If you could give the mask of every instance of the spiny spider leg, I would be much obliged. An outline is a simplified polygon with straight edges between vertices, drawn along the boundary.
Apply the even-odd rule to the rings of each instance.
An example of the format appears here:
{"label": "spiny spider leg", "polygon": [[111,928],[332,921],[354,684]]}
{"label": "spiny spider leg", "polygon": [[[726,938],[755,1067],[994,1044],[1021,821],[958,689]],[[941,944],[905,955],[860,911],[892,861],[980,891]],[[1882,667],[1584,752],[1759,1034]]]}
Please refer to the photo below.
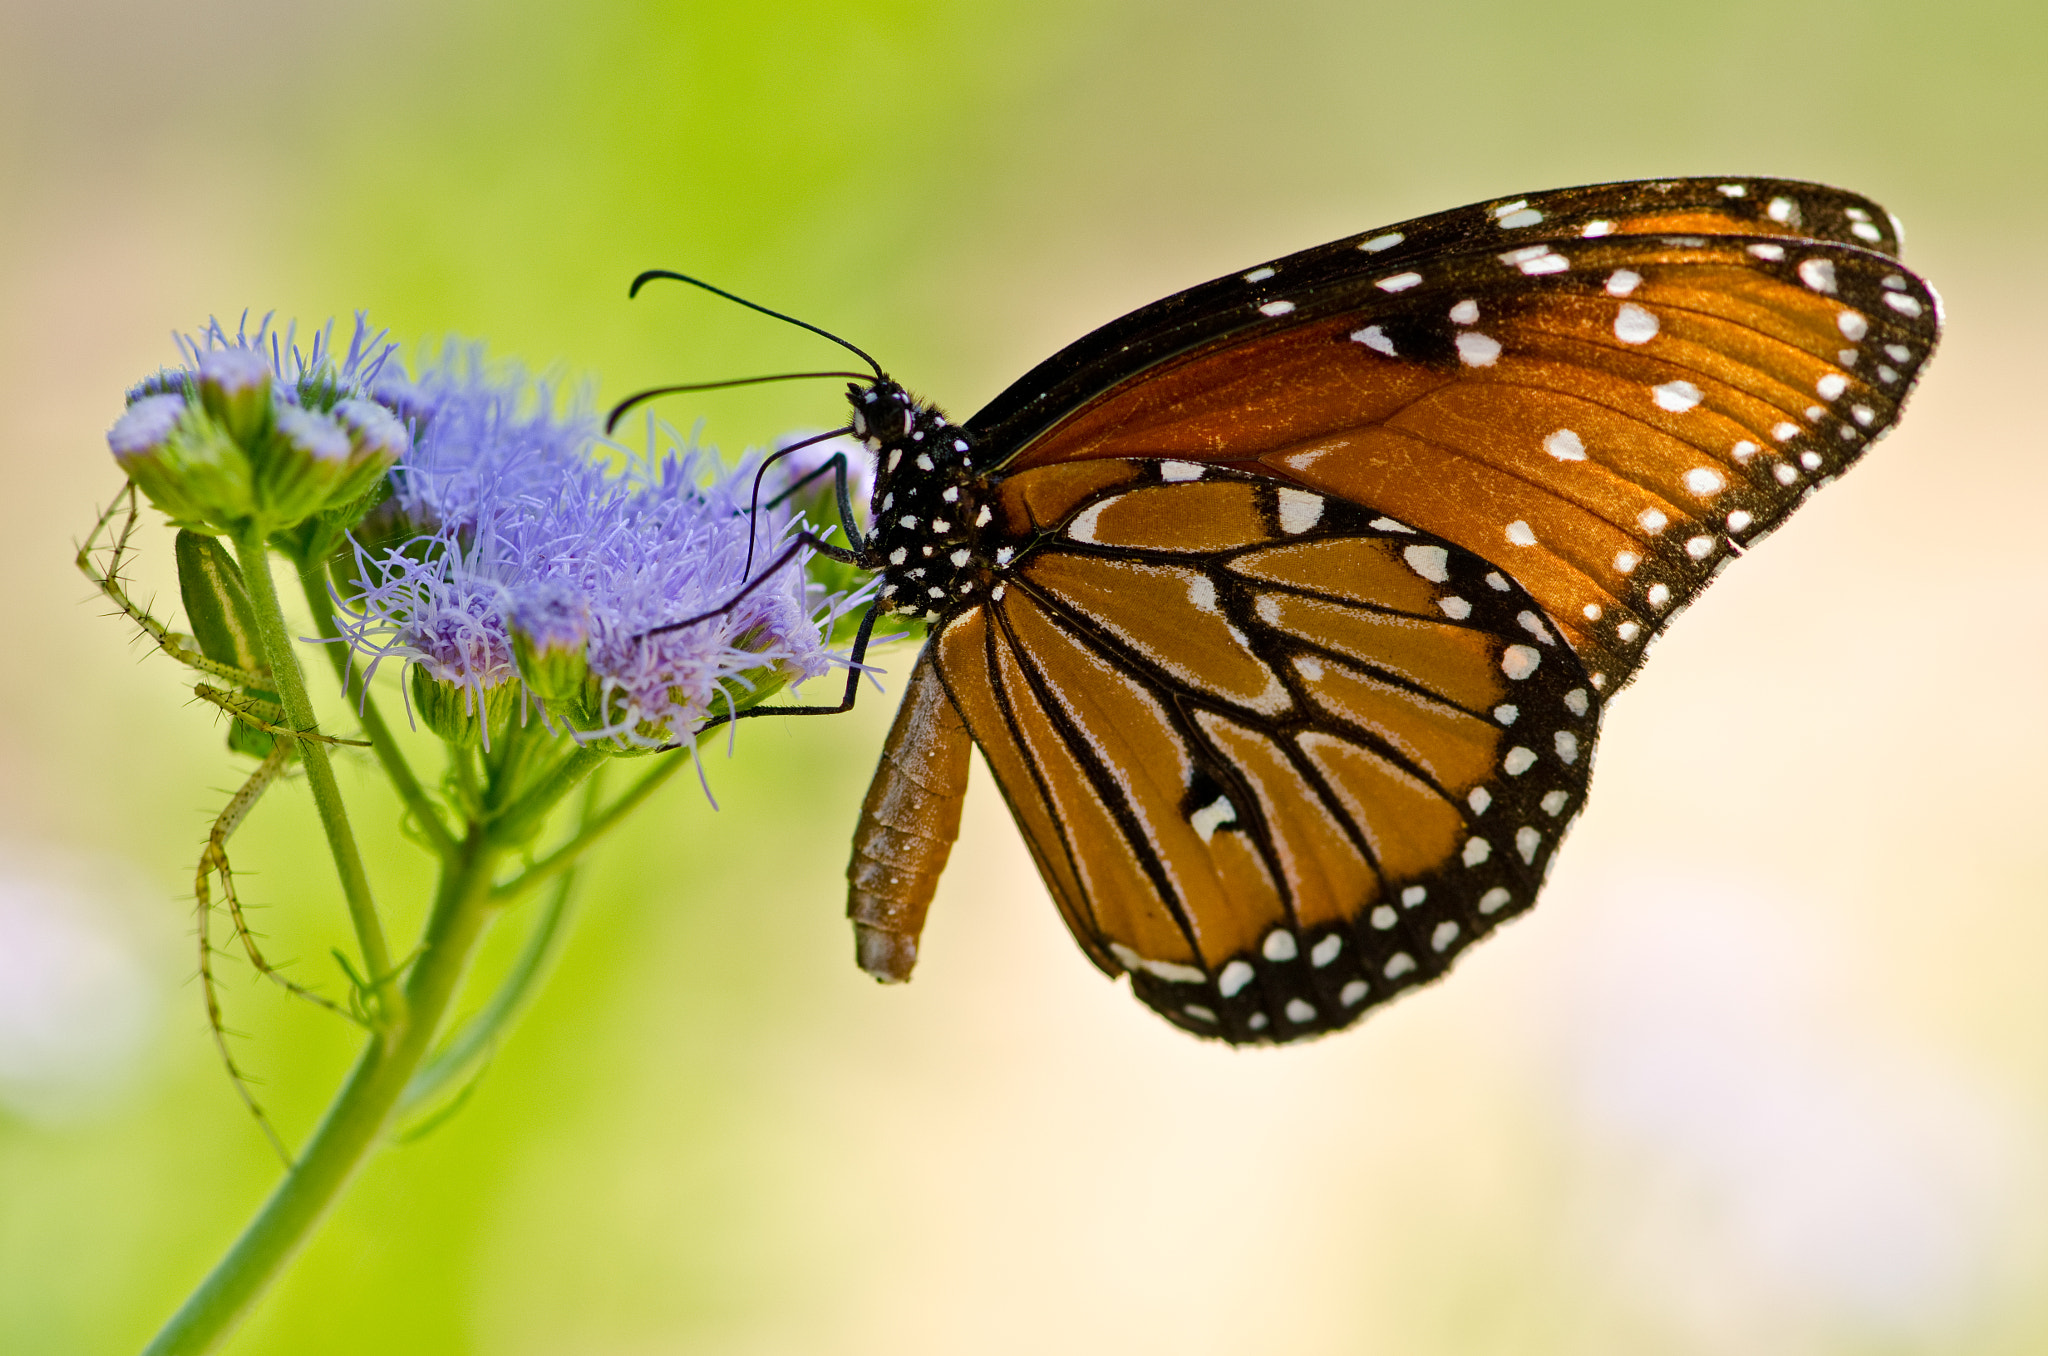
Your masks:
{"label": "spiny spider leg", "polygon": [[[205,655],[194,637],[167,629],[129,596],[119,580],[119,568],[139,519],[139,505],[134,485],[130,481],[101,515],[76,556],[77,566],[96,587],[125,614],[170,658],[191,668],[239,686],[268,689],[272,680],[267,672],[244,670],[215,660]],[[126,517],[119,532],[102,548],[98,539],[125,504]],[[104,549],[108,557],[104,573],[93,563],[93,552]]]}
{"label": "spiny spider leg", "polygon": [[196,869],[194,891],[203,918],[211,915],[210,877],[216,877],[235,932],[254,969],[296,996],[346,1018],[351,1015],[333,1001],[287,978],[265,959],[246,920],[235,887],[226,848],[227,841],[269,785],[285,772],[294,751],[293,745],[282,741],[238,790],[214,822]]}
{"label": "spiny spider leg", "polygon": [[299,739],[331,745],[370,747],[369,741],[343,738],[299,731],[279,723],[285,718],[280,705],[238,693],[225,691],[202,683],[194,686],[195,695],[219,707],[241,722],[261,731],[283,739]]}
{"label": "spiny spider leg", "polygon": [[[229,1046],[212,961],[216,949],[211,944],[211,898],[207,882],[210,871],[219,873],[238,932],[243,931],[239,906],[234,899],[231,874],[225,854],[225,841],[267,787],[284,770],[294,746],[282,741],[235,794],[216,820],[196,874],[195,887],[198,970],[210,1031],[232,1084],[287,1169],[294,1165],[291,1155],[249,1087],[249,1079],[237,1065]],[[307,994],[314,1001],[333,1006],[317,996]],[[250,941],[252,958],[261,961]],[[277,976],[289,989],[298,987]],[[259,964],[259,968],[270,973],[268,966]]]}

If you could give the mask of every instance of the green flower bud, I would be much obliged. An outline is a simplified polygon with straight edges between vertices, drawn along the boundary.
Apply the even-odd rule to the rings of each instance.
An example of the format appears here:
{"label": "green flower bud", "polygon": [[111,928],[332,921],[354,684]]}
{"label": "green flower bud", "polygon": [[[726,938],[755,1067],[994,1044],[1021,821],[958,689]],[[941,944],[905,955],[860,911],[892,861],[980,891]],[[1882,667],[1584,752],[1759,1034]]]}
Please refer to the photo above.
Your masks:
{"label": "green flower bud", "polygon": [[254,506],[252,475],[248,457],[226,430],[202,408],[189,405],[181,395],[163,394],[138,399],[108,433],[108,443],[118,463],[146,496],[176,522],[193,528],[228,528],[249,516]]}
{"label": "green flower bud", "polygon": [[353,449],[347,430],[332,417],[287,405],[275,409],[273,431],[260,447],[257,478],[261,515],[279,530],[299,522],[327,505],[349,472]]}
{"label": "green flower bud", "polygon": [[535,694],[551,704],[580,697],[589,674],[588,656],[589,604],[580,598],[561,593],[519,602],[512,610],[510,632],[514,657],[522,678]]}
{"label": "green flower bud", "polygon": [[502,739],[520,716],[523,696],[519,682],[507,681],[485,689],[448,683],[433,677],[425,665],[415,664],[412,670],[412,693],[415,710],[428,729],[444,741],[460,747],[472,748]]}
{"label": "green flower bud", "polygon": [[269,362],[256,349],[244,347],[227,347],[204,352],[198,359],[199,392],[203,406],[243,448],[254,448],[270,429],[273,415],[273,373]]}
{"label": "green flower bud", "polygon": [[350,441],[351,451],[347,472],[330,496],[327,508],[339,508],[365,496],[386,472],[411,449],[411,437],[403,423],[382,405],[366,400],[344,400],[333,408],[332,416],[346,431]]}

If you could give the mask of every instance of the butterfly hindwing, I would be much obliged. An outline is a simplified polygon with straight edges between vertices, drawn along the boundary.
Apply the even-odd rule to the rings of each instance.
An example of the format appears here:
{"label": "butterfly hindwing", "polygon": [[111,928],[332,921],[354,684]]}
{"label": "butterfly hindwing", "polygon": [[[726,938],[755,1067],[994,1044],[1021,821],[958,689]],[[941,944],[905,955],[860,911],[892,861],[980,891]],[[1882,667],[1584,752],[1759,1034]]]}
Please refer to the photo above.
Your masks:
{"label": "butterfly hindwing", "polygon": [[937,671],[991,765],[1072,929],[1100,966],[1130,973],[1141,997],[1180,1026],[1234,1040],[1288,1039],[1345,1026],[1368,1007],[1439,973],[1462,947],[1532,901],[1558,837],[1582,803],[1599,711],[1585,674],[1525,593],[1467,551],[1352,504],[1189,463],[1124,463],[1113,481],[1061,466],[1011,479],[1004,498],[1045,516],[998,600],[956,616],[933,640]]}

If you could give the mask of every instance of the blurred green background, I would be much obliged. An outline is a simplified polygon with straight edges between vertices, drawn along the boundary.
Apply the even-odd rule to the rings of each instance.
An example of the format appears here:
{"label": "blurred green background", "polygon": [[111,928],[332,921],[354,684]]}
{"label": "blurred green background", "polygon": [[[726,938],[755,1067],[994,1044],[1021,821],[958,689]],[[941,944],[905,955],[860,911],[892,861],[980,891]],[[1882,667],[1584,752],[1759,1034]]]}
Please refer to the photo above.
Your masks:
{"label": "blurred green background", "polygon": [[[102,440],[127,384],[172,357],[168,332],[247,308],[313,321],[360,307],[409,342],[454,331],[600,381],[606,399],[644,384],[837,363],[823,342],[678,288],[624,301],[637,269],[683,267],[848,335],[962,418],[1052,348],[1140,303],[1247,263],[1447,205],[1569,182],[1688,173],[1803,175],[1868,191],[1908,222],[1908,256],[1947,296],[1951,332],[1902,430],[1696,606],[1610,718],[1596,793],[1538,911],[1466,960],[1452,981],[1311,1048],[1232,1054],[1174,1033],[1097,975],[1066,938],[991,787],[979,780],[914,985],[885,992],[856,974],[842,913],[844,845],[892,703],[870,697],[847,719],[751,725],[708,769],[719,811],[684,776],[605,854],[562,969],[459,1117],[380,1159],[232,1348],[237,1355],[1098,1352],[2037,1352],[2048,1348],[2048,795],[2048,572],[2042,561],[2048,304],[2048,13],[2037,3],[1445,3],[630,4],[6,2],[0,18],[0,540],[11,651],[0,694],[0,1352],[115,1353],[137,1349],[228,1243],[276,1174],[205,1039],[184,899],[204,826],[241,773],[168,661],[145,654],[70,568],[72,545],[117,482]],[[236,855],[277,953],[326,983],[344,922],[301,786],[263,804]],[[227,993],[242,1055],[287,1137],[303,1136],[352,1053],[350,1035],[230,968]],[[666,413],[731,450],[840,417],[823,384],[701,397]],[[404,914],[424,884],[367,767],[353,771],[382,893]],[[149,534],[137,576],[169,600],[168,539]]]}

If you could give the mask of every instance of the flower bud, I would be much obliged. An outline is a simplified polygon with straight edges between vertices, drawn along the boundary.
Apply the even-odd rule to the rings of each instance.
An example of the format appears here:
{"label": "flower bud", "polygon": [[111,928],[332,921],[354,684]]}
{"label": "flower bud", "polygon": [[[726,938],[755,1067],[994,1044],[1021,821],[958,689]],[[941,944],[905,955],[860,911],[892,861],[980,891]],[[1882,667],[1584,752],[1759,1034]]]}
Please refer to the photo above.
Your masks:
{"label": "flower bud", "polygon": [[351,449],[348,470],[329,498],[328,507],[338,507],[362,497],[411,448],[411,438],[404,424],[381,404],[352,398],[333,407],[332,416],[347,432]]}
{"label": "flower bud", "polygon": [[161,394],[137,400],[107,434],[116,461],[147,497],[175,521],[188,526],[226,528],[247,517],[253,508],[251,467],[243,450],[205,410],[188,404],[181,395]]}
{"label": "flower bud", "polygon": [[510,634],[515,662],[529,689],[546,702],[562,702],[581,695],[589,672],[587,653],[589,630],[589,606],[583,599],[560,591],[517,602],[510,613]]}
{"label": "flower bud", "polygon": [[285,404],[275,409],[273,434],[262,444],[258,482],[262,516],[277,529],[290,527],[323,507],[347,475],[353,451],[348,431],[332,417]]}
{"label": "flower bud", "polygon": [[205,351],[198,359],[199,391],[205,408],[243,448],[253,448],[269,430],[272,420],[273,371],[263,355],[251,347],[229,347]]}
{"label": "flower bud", "polygon": [[412,670],[412,696],[415,709],[426,728],[449,744],[464,748],[487,747],[503,738],[519,717],[522,695],[518,682],[506,681],[484,689],[472,684],[454,684],[433,677],[426,664],[415,664]]}

